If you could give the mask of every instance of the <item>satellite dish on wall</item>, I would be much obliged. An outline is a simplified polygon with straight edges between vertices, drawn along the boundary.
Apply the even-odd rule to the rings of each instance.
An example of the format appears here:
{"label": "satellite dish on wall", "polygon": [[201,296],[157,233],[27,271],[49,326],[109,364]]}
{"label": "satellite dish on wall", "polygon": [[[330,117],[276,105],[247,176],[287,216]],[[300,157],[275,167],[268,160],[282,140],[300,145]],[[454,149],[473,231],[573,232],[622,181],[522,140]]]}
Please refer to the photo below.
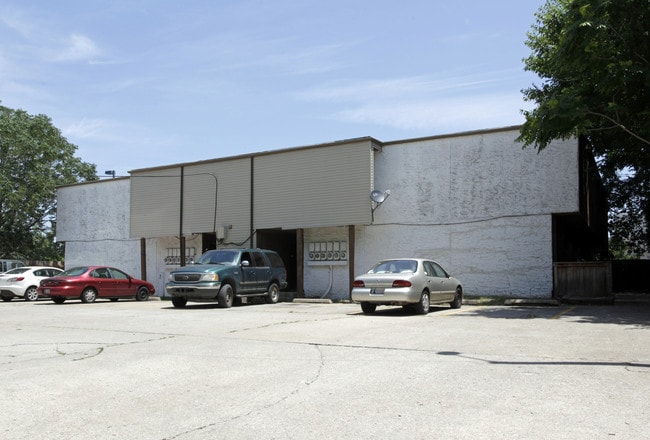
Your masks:
{"label": "satellite dish on wall", "polygon": [[379,204],[383,203],[390,194],[390,190],[383,191],[379,190],[375,190],[371,191],[370,196],[371,200],[376,203]]}
{"label": "satellite dish on wall", "polygon": [[390,190],[380,191],[382,190],[372,190],[370,194],[370,199],[376,204],[371,210],[372,218],[372,222],[374,222],[374,213],[376,209],[378,209],[381,204],[387,199],[390,194]]}

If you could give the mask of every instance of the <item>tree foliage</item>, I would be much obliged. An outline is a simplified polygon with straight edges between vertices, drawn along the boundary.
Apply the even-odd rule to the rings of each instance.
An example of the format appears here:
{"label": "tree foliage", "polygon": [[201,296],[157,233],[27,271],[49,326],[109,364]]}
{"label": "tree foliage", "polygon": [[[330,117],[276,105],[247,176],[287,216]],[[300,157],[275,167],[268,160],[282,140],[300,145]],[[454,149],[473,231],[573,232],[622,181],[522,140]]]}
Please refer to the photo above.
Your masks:
{"label": "tree foliage", "polygon": [[522,91],[526,100],[536,103],[534,110],[524,111],[525,120],[519,139],[525,146],[533,146],[541,151],[554,139],[565,139],[577,136],[585,136],[598,162],[601,175],[610,195],[610,234],[617,247],[624,247],[639,254],[650,250],[650,205],[649,200],[650,170],[650,0],[548,0],[537,13],[526,43],[533,53],[524,60],[526,70],[536,72],[543,82]]}
{"label": "tree foliage", "polygon": [[97,179],[95,165],[86,163],[74,156],[77,147],[66,140],[46,115],[33,116],[22,110],[15,110],[0,105],[0,258],[37,259],[60,259],[62,251],[54,242],[53,226],[56,214],[56,186]]}

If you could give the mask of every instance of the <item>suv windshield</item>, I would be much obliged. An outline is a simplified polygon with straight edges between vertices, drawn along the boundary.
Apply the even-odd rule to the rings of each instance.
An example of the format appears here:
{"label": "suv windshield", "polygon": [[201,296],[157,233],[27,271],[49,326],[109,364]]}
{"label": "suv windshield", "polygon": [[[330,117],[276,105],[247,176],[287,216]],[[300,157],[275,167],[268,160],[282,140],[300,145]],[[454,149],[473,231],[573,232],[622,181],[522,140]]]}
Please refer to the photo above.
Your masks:
{"label": "suv windshield", "polygon": [[225,264],[232,265],[236,264],[239,256],[239,251],[217,250],[205,252],[199,259],[197,264]]}

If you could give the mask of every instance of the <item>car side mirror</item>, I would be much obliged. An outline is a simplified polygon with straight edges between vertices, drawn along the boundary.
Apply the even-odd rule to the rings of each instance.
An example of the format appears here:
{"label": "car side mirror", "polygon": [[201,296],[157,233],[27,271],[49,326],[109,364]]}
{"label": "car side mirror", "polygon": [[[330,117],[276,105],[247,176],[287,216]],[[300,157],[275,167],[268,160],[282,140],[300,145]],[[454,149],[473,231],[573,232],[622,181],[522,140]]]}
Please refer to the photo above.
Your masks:
{"label": "car side mirror", "polygon": [[241,262],[241,266],[244,267],[248,267],[250,266],[250,262],[248,260],[244,260]]}

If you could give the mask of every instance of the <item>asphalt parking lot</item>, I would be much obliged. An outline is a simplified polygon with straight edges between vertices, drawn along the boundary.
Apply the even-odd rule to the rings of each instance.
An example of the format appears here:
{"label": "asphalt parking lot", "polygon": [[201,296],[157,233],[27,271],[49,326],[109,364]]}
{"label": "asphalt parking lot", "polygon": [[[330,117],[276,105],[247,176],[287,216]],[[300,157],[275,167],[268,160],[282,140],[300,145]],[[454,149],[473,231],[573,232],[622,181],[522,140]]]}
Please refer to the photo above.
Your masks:
{"label": "asphalt parking lot", "polygon": [[465,306],[458,310],[434,307],[429,315],[410,315],[397,308],[379,308],[375,315],[361,315],[359,305],[295,303],[259,304],[220,309],[212,305],[193,305],[175,310],[168,301],[99,301],[93,304],[14,301],[0,304],[0,360],[2,367],[0,438],[13,439],[342,439],[645,439],[650,433],[650,313],[648,302],[616,305],[505,306]]}

